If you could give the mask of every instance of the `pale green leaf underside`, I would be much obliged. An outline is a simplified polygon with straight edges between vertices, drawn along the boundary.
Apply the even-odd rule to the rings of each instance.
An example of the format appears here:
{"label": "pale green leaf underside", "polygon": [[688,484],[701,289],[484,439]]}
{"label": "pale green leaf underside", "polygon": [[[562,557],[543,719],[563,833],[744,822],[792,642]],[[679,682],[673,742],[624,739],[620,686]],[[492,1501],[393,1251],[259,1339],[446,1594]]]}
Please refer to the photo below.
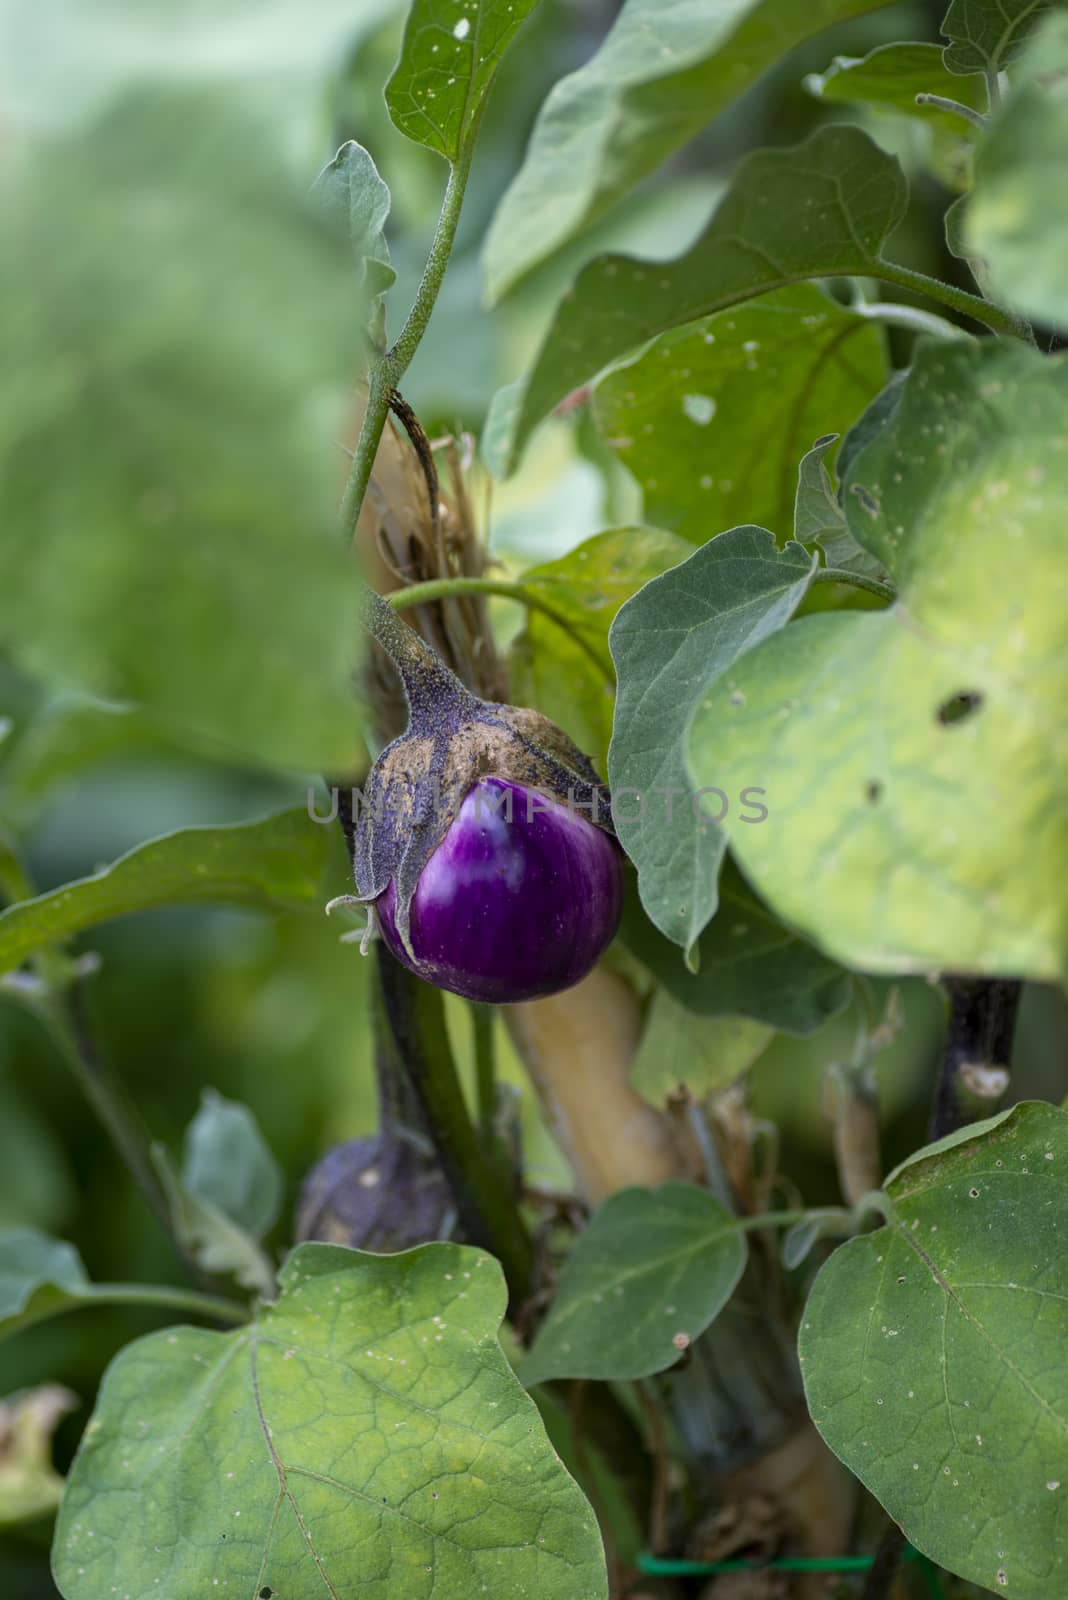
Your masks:
{"label": "pale green leaf underside", "polygon": [[386,88],[386,98],[392,120],[404,135],[455,162],[474,137],[483,105],[499,63],[518,28],[535,6],[538,0],[413,0],[406,26],[400,60]]}
{"label": "pale green leaf underside", "polygon": [[1018,86],[977,150],[974,192],[963,205],[963,253],[980,258],[993,290],[1019,311],[1055,328],[1068,328],[1068,212],[1060,198],[1063,192],[1065,151],[1068,147],[1068,15],[1054,16],[1036,36],[1013,74]]}
{"label": "pale green leaf underside", "polygon": [[561,398],[619,357],[663,332],[802,279],[834,275],[877,274],[882,247],[903,216],[908,190],[899,165],[856,127],[837,125],[823,128],[798,147],[755,151],[739,164],[727,194],[697,242],[677,260],[662,263],[612,255],[598,257],[584,269],[558,309],[538,355],[519,412],[514,454],[522,448],[533,427]]}
{"label": "pale green leaf underside", "polygon": [[584,67],[557,83],[541,109],[522,168],[502,201],[487,240],[484,267],[489,298],[499,299],[516,281],[596,220],[744,91],[760,74],[798,43],[834,23],[872,9],[871,0],[731,0],[710,7],[704,0],[628,0],[598,53]]}
{"label": "pale green leaf underside", "polygon": [[[1064,624],[1068,595],[1064,506],[1068,490],[1068,364],[1016,345],[923,346],[890,421],[849,464],[844,499],[853,535],[892,572],[901,600],[884,612],[812,616],[795,623],[737,662],[706,694],[692,724],[689,757],[692,780],[730,789],[760,772],[770,819],[756,828],[724,823],[742,868],[773,909],[840,959],[863,970],[895,972],[952,969],[1058,979],[1068,967],[1068,909],[1054,891],[1068,870],[1068,755],[1063,712],[1068,693]],[[811,783],[811,752],[819,752],[819,783]]]}
{"label": "pale green leaf underside", "polygon": [[788,533],[798,459],[819,434],[844,433],[885,382],[886,362],[881,331],[870,319],[851,312],[811,285],[799,284],[662,335],[632,363],[611,372],[596,389],[595,406],[599,428],[642,487],[646,517],[662,526],[678,528],[696,544],[737,523],[753,523]]}
{"label": "pale green leaf underside", "polygon": [[1068,1585],[1068,1544],[1064,1536],[1068,1482],[1068,1270],[1063,1245],[1068,1219],[1068,1112],[1030,1102],[982,1136],[910,1165],[888,1186],[895,1213],[887,1227],[840,1247],[821,1270],[803,1316],[800,1351],[810,1412],[825,1440],[875,1495],[916,1546],[947,1569],[992,1591],[1027,1600],[1048,1600]]}
{"label": "pale green leaf underside", "polygon": [[275,1282],[275,1269],[250,1232],[212,1201],[188,1188],[176,1171],[165,1147],[157,1142],[151,1146],[151,1157],[168,1203],[170,1218],[170,1230],[184,1252],[212,1278],[232,1277],[241,1287],[264,1296],[271,1295]]}
{"label": "pale green leaf underside", "polygon": [[201,1105],[185,1133],[182,1180],[187,1190],[208,1201],[257,1239],[262,1238],[278,1218],[285,1192],[285,1178],[250,1108],[207,1089],[202,1092]]}
{"label": "pale green leaf underside", "polygon": [[246,1329],[227,1335],[177,1328],[137,1341],[112,1364],[69,1480],[56,1531],[53,1571],[65,1600],[112,1600],[113,1588],[141,1599],[172,1591],[177,1572],[185,1594],[255,1596],[265,1589],[285,1600],[469,1600],[483,1594],[510,1600],[606,1600],[608,1586],[594,1514],[552,1450],[533,1404],[517,1384],[496,1338],[507,1295],[497,1263],[474,1249],[436,1243],[387,1258],[321,1245],[299,1246],[282,1272],[282,1296]]}
{"label": "pale green leaf underside", "polygon": [[306,810],[297,808],[253,823],[183,829],[139,846],[97,873],[0,912],[0,971],[11,970],[42,945],[58,943],[87,928],[121,915],[166,904],[221,903],[281,908],[315,905],[322,893],[329,831],[311,821]]}
{"label": "pale green leaf underside", "polygon": [[[618,837],[638,869],[641,900],[651,920],[667,936],[688,951],[715,910],[719,867],[727,837],[715,820],[723,803],[716,797],[696,798],[685,768],[685,731],[695,705],[708,688],[737,658],[786,623],[807,590],[816,559],[794,543],[779,551],[770,532],[756,527],[737,527],[709,542],[678,566],[648,584],[620,610],[608,636],[619,684],[608,767]],[[727,790],[728,806],[740,815],[743,789],[763,782],[758,768]]]}
{"label": "pale green leaf underside", "polygon": [[1001,71],[1019,51],[1028,33],[1043,12],[1049,9],[1048,0],[952,0],[940,28],[948,42],[944,51],[945,65],[951,73],[963,75]]}
{"label": "pale green leaf underside", "polygon": [[727,1302],[745,1267],[746,1244],[736,1219],[706,1191],[689,1184],[667,1183],[656,1189],[629,1189],[612,1196],[599,1208],[567,1258],[550,1311],[520,1372],[528,1387],[551,1378],[636,1379],[664,1370],[680,1358],[680,1345],[673,1342],[680,1333],[692,1340],[705,1329]]}

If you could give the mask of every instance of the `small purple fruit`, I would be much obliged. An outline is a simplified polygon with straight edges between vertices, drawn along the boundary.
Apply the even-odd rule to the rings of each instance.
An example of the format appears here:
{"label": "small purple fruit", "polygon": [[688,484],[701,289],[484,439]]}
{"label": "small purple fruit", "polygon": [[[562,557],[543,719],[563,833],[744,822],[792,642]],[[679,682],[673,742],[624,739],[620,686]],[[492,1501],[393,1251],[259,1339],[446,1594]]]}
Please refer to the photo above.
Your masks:
{"label": "small purple fruit", "polygon": [[510,1003],[555,993],[576,983],[590,971],[616,933],[623,906],[622,854],[613,837],[578,812],[521,785],[495,777],[483,777],[468,791],[447,831],[422,866],[409,912],[409,950],[400,937],[395,920],[396,894],[393,879],[374,903],[383,936],[392,953],[408,968],[438,986],[480,1002]]}
{"label": "small purple fruit", "polygon": [[408,701],[408,727],[384,749],[368,776],[351,837],[356,895],[330,902],[371,906],[388,948],[408,969],[438,986],[475,1000],[505,1004],[555,993],[576,983],[590,971],[614,935],[623,909],[623,857],[614,833],[609,797],[588,758],[556,724],[534,709],[483,700],[471,693],[381,597],[367,590],[364,613],[370,632],[398,669]]}

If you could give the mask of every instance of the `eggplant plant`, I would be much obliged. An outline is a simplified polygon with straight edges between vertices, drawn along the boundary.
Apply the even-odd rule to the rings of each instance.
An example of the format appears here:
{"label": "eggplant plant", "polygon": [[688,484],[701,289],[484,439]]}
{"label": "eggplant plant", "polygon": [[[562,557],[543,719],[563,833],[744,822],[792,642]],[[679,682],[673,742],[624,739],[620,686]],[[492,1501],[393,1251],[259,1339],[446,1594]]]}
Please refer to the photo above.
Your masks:
{"label": "eggplant plant", "polygon": [[[1034,0],[951,0],[944,16],[870,0],[635,0],[584,7],[557,0],[274,0],[264,9],[46,0],[5,14],[0,470],[0,897],[0,1327],[0,1589],[22,1600],[472,1600],[650,1600],[1068,1594],[1068,1112],[1064,1111],[1068,702],[1068,16]],[[252,1108],[208,1086],[197,1005],[137,963],[177,945],[218,981],[272,937],[254,1048],[228,1028],[225,1051],[285,1064],[249,1077]],[[54,1063],[83,1096],[112,1167],[63,1200],[37,1182],[71,1117]],[[161,1238],[100,1220],[117,1191],[138,1195]],[[166,1109],[204,1091],[177,1158]],[[353,1083],[376,1106],[373,1129],[335,1104]],[[130,1243],[131,1281],[112,1281],[112,1232]],[[1054,1021],[1028,1055],[1024,1022],[1044,1006]],[[56,1134],[25,1111],[35,1093],[56,1104]]]}

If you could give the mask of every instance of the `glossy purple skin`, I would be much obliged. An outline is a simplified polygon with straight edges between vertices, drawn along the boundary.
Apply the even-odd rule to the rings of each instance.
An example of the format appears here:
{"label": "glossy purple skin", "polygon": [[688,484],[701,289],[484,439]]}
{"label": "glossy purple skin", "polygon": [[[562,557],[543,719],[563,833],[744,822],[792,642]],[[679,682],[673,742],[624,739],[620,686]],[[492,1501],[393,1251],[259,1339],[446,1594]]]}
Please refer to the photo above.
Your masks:
{"label": "glossy purple skin", "polygon": [[[385,943],[403,964],[438,986],[474,1000],[504,1004],[547,995],[571,987],[590,971],[616,933],[622,910],[624,880],[621,851],[611,836],[562,804],[540,798],[528,809],[529,790],[498,778],[484,778],[469,791],[447,833],[423,868],[411,907],[410,934],[415,963],[402,948],[394,922],[395,891],[393,881],[375,903]],[[507,820],[505,791],[511,791],[512,821]]]}

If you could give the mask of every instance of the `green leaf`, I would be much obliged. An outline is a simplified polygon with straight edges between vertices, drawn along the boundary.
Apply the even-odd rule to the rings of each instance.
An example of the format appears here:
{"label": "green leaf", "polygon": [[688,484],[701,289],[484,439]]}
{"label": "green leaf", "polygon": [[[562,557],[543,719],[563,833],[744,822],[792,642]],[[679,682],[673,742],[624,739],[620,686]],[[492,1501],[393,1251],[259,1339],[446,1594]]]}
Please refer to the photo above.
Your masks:
{"label": "green leaf", "polygon": [[825,1441],[880,1501],[916,1547],[950,1571],[995,1593],[1040,1600],[1064,1591],[1068,1577],[1068,1551],[1063,1538],[1063,1498],[1068,1492],[1068,1371],[1062,1358],[1068,1333],[1068,1271],[1062,1242],[1068,1222],[1068,1113],[1032,1102],[1018,1106],[996,1127],[942,1152],[925,1151],[887,1185],[893,1209],[885,1227],[836,1249],[817,1278],[802,1321],[800,1351],[810,1412]]}
{"label": "green leaf", "polygon": [[697,544],[735,523],[750,522],[784,531],[788,528],[798,458],[813,437],[848,427],[885,383],[886,365],[882,334],[871,319],[841,306],[812,285],[800,284],[663,334],[634,361],[609,373],[596,388],[596,415],[601,432],[642,486],[646,516],[665,527],[679,528]]}
{"label": "green leaf", "polygon": [[942,35],[949,41],[944,50],[944,64],[951,73],[965,75],[1000,71],[1011,62],[1020,49],[1029,31],[1049,7],[1046,0],[952,0],[941,26]]}
{"label": "green leaf", "polygon": [[135,709],[85,697],[60,695],[44,705],[34,716],[3,767],[0,788],[0,806],[5,814],[20,822],[30,818],[55,789],[78,777],[87,767],[110,758],[174,753],[174,742],[167,740],[151,717]]}
{"label": "green leaf", "polygon": [[350,242],[357,264],[357,283],[364,286],[373,343],[384,348],[385,332],[382,299],[395,280],[385,233],[391,202],[390,190],[379,175],[369,152],[352,139],[341,146],[332,161],[323,168],[312,189],[335,231]]}
{"label": "green leaf", "polygon": [[165,1147],[156,1142],[151,1147],[151,1157],[167,1199],[172,1233],[187,1254],[208,1274],[215,1277],[232,1277],[242,1287],[268,1298],[274,1291],[276,1274],[271,1262],[260,1248],[254,1235],[211,1200],[193,1190],[177,1172]]}
{"label": "green leaf", "polygon": [[0,914],[0,972],[12,970],[37,948],[66,940],[74,934],[114,917],[166,904],[219,903],[290,909],[313,905],[321,899],[328,846],[327,829],[312,822],[306,810],[298,807],[252,823],[183,829],[141,845],[93,875],[10,907]]}
{"label": "green leaf", "polygon": [[882,45],[862,58],[837,56],[825,73],[807,76],[804,86],[820,100],[869,104],[893,110],[964,137],[969,125],[960,117],[939,108],[916,104],[917,94],[932,94],[957,101],[979,112],[986,111],[986,91],[981,79],[963,83],[944,65],[942,49],[935,43],[897,43]]}
{"label": "green leaf", "polygon": [[527,1387],[553,1378],[636,1379],[660,1372],[677,1362],[683,1349],[707,1328],[728,1301],[744,1270],[748,1250],[737,1219],[704,1190],[685,1183],[666,1183],[655,1189],[627,1189],[612,1196],[599,1207],[567,1257],[550,1310],[520,1371]]}
{"label": "green leaf", "polygon": [[558,82],[542,107],[522,168],[499,207],[487,240],[484,267],[488,297],[495,301],[526,273],[586,229],[750,86],[773,63],[800,42],[832,24],[871,9],[863,0],[731,0],[711,7],[694,6],[690,0],[627,0],[599,52],[583,68]]}
{"label": "green leaf", "polygon": [[518,455],[535,424],[563,397],[613,361],[663,332],[805,278],[839,275],[879,275],[882,245],[903,219],[908,189],[899,165],[857,128],[836,124],[819,130],[806,142],[793,148],[755,151],[739,164],[727,193],[699,239],[679,258],[666,264],[607,254],[587,265],[559,307],[537,357],[520,410],[512,459]]}
{"label": "green leaf", "polygon": [[[704,801],[694,793],[685,768],[684,739],[694,707],[712,684],[745,652],[786,623],[807,590],[817,560],[792,542],[780,552],[771,533],[756,527],[738,527],[712,540],[680,565],[651,582],[622,608],[608,636],[619,684],[608,768],[619,840],[637,867],[642,903],[656,927],[689,952],[715,909],[718,870],[727,844],[716,816],[723,811],[722,792]],[[747,798],[743,790],[760,787],[763,775],[755,768],[726,794],[727,809],[755,819],[761,796]]]}
{"label": "green leaf", "polygon": [[180,1570],[184,1593],[253,1596],[269,1591],[280,1600],[314,1600],[358,1594],[362,1600],[468,1600],[485,1592],[503,1600],[607,1600],[607,1581],[594,1513],[549,1446],[535,1407],[514,1379],[496,1337],[507,1295],[498,1265],[474,1249],[436,1243],[387,1258],[311,1243],[294,1251],[282,1273],[282,1293],[246,1330],[224,1335],[179,1327],[138,1341],[123,1351],[105,1376],[96,1410],[71,1471],[56,1530],[53,1571],[64,1600],[112,1600],[111,1589],[141,1595],[164,1592]]}
{"label": "green leaf", "polygon": [[853,536],[891,572],[901,597],[889,610],[804,617],[747,655],[704,697],[691,726],[689,761],[693,781],[732,789],[760,774],[770,818],[757,828],[723,823],[744,873],[779,916],[817,940],[825,951],[860,970],[923,973],[944,968],[1055,980],[1065,975],[1065,909],[1049,889],[1068,869],[1068,761],[1062,713],[1068,690],[1062,619],[1068,596],[1063,505],[1068,489],[1068,363],[1016,345],[990,343],[922,345],[888,422],[849,463],[843,497]]}
{"label": "green leaf", "polygon": [[77,1396],[59,1385],[47,1384],[0,1401],[0,1528],[34,1520],[54,1512],[61,1499],[64,1483],[52,1464],[52,1436],[62,1417],[78,1407]]}
{"label": "green leaf", "polygon": [[400,60],[386,88],[386,100],[394,125],[411,140],[435,150],[453,163],[468,151],[474,140],[490,86],[502,58],[518,28],[534,8],[538,0],[413,0],[405,30]]}
{"label": "green leaf", "polygon": [[350,261],[314,218],[305,190],[288,172],[273,120],[214,90],[193,91],[157,83],[150,92],[130,93],[79,138],[23,145],[8,186],[0,263],[0,508],[8,555],[0,598],[0,644],[23,670],[57,684],[147,706],[170,725],[268,763],[342,771],[360,752],[351,681],[358,637],[356,572],[336,533],[337,447],[362,328]]}
{"label": "green leaf", "polygon": [[0,1231],[0,1337],[5,1338],[27,1326],[92,1297],[93,1290],[80,1256],[74,1246],[31,1228],[12,1228]]}
{"label": "green leaf", "polygon": [[881,564],[857,543],[850,531],[826,464],[826,458],[839,436],[831,434],[819,439],[800,461],[794,511],[794,538],[805,546],[817,542],[823,550],[827,566],[874,575],[882,572]]}
{"label": "green leaf", "polygon": [[207,1089],[202,1092],[201,1106],[186,1130],[182,1177],[184,1187],[200,1199],[207,1201],[259,1240],[272,1228],[280,1213],[284,1189],[283,1173],[249,1108]]}
{"label": "green leaf", "polygon": [[775,1033],[769,1025],[740,1016],[701,1017],[683,1005],[661,986],[654,993],[630,1075],[632,1083],[643,1097],[655,1104],[662,1104],[683,1093],[696,1102],[737,1080],[758,1059]]}
{"label": "green leaf", "polygon": [[744,1016],[783,1032],[800,1035],[813,1033],[848,1004],[852,981],[840,966],[783,924],[750,891],[727,858],[720,881],[718,910],[698,942],[695,973],[686,968],[678,947],[663,937],[643,912],[636,894],[627,894],[620,935],[625,946],[672,997],[700,1017]]}
{"label": "green leaf", "polygon": [[861,59],[837,56],[826,72],[805,78],[805,87],[816,97],[827,101],[865,104],[879,111],[895,113],[921,123],[930,133],[925,164],[949,187],[959,190],[969,187],[972,153],[977,129],[967,119],[938,107],[917,103],[917,95],[934,94],[955,101],[981,113],[987,109],[986,87],[980,76],[963,80],[946,69],[941,48],[935,43],[901,43],[882,45]]}
{"label": "green leaf", "polygon": [[1060,202],[1064,152],[1068,144],[1068,16],[1052,16],[1020,61],[1013,94],[986,133],[977,150],[974,192],[963,204],[963,221],[955,207],[953,214],[954,233],[963,233],[962,241],[950,237],[955,252],[980,259],[984,281],[1014,308],[1056,328],[1068,328],[1068,209]]}
{"label": "green leaf", "polygon": [[571,631],[571,638],[557,622],[534,610],[528,612],[526,627],[513,646],[509,663],[511,690],[518,703],[533,704],[564,728],[603,773],[611,736],[613,708],[612,663],[608,647],[608,630],[621,605],[650,579],[686,557],[691,547],[672,533],[653,528],[631,527],[612,530],[592,537],[561,558],[527,569],[519,580],[532,595],[550,605]]}

